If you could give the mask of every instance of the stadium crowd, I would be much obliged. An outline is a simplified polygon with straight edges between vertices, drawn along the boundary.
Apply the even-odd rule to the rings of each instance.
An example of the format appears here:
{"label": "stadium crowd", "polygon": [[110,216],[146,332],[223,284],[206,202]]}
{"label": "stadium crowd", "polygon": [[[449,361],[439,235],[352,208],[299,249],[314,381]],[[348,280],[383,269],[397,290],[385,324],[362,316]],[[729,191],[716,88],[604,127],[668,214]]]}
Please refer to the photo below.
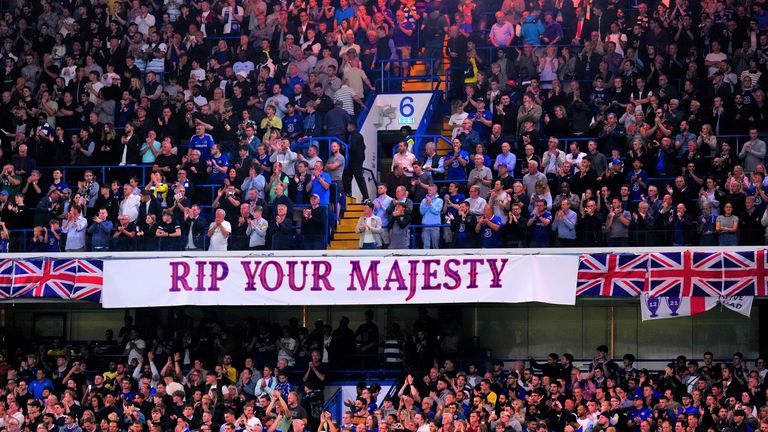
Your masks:
{"label": "stadium crowd", "polygon": [[[354,179],[367,206],[356,227],[362,248],[502,247],[764,244],[768,224],[764,132],[767,118],[768,11],[763,3],[720,0],[656,2],[604,0],[582,1],[377,0],[369,3],[344,0],[220,0],[43,1],[4,0],[0,52],[0,248],[5,251],[323,249],[334,232]],[[438,155],[435,143],[420,145],[409,139],[395,148],[393,162],[370,198],[363,168],[366,144],[355,122],[379,76],[399,82],[413,76],[411,58],[425,58],[427,73],[438,74],[447,56],[447,98],[452,107],[452,149]]]}
{"label": "stadium crowd", "polygon": [[[679,356],[659,372],[634,367],[635,355],[627,354],[620,359],[610,359],[607,346],[598,346],[594,359],[577,366],[571,353],[551,354],[544,360],[492,361],[485,355],[476,359],[458,358],[470,352],[457,334],[422,309],[414,323],[402,329],[393,321],[381,335],[370,310],[364,322],[353,332],[344,316],[335,329],[319,320],[310,331],[293,319],[286,324],[246,321],[233,332],[212,313],[196,323],[182,311],[175,311],[173,328],[155,327],[143,334],[128,318],[118,334],[106,329],[105,339],[87,344],[43,343],[15,340],[12,334],[3,340],[8,353],[1,359],[0,428],[10,432],[150,432],[294,432],[311,431],[402,432],[448,431],[503,432],[747,432],[768,430],[764,356],[753,363],[737,352],[730,361],[719,363],[710,351],[699,361]],[[332,418],[324,399],[324,388],[343,372],[361,373],[382,368],[394,370],[394,386],[390,392],[375,383],[359,383],[356,399],[343,401],[343,415]]]}

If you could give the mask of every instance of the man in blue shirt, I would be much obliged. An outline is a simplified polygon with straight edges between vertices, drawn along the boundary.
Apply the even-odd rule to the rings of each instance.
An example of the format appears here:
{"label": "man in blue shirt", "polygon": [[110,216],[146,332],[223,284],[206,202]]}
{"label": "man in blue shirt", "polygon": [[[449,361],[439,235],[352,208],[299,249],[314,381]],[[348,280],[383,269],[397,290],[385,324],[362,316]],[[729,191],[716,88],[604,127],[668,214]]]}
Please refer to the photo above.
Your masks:
{"label": "man in blue shirt", "polygon": [[547,204],[545,200],[540,200],[535,203],[535,208],[531,215],[527,224],[530,231],[530,242],[529,247],[534,248],[542,248],[549,247],[550,243],[550,231],[549,226],[552,221],[552,216],[550,212],[545,209]]}
{"label": "man in blue shirt", "polygon": [[453,144],[453,149],[447,153],[444,160],[447,176],[447,180],[465,183],[467,179],[466,165],[469,163],[469,154],[462,149],[462,143],[458,139],[454,139]]}
{"label": "man in blue shirt", "polygon": [[534,6],[532,12],[524,20],[521,27],[521,37],[523,38],[524,42],[533,45],[538,45],[541,43],[540,38],[544,33],[545,29],[540,19],[539,20],[540,7]]}
{"label": "man in blue shirt", "polygon": [[487,142],[489,138],[491,130],[493,114],[485,108],[486,103],[484,98],[480,97],[475,100],[477,104],[477,110],[469,114],[468,118],[473,119],[472,129],[476,131],[479,136],[481,144]]}
{"label": "man in blue shirt", "polygon": [[92,234],[92,239],[91,239],[93,251],[109,251],[109,248],[113,226],[112,222],[108,220],[108,213],[106,209],[102,208],[98,210],[98,215],[93,220],[94,223],[88,227],[87,231]]}
{"label": "man in blue shirt", "polygon": [[81,215],[82,208],[78,205],[73,205],[70,209],[65,220],[61,231],[67,234],[65,250],[69,252],[86,251],[86,236],[87,220]]}
{"label": "man in blue shirt", "polygon": [[218,144],[212,144],[210,158],[207,162],[207,169],[210,181],[217,184],[223,182],[225,178],[227,178],[229,166],[229,157],[220,151]]}
{"label": "man in blue shirt", "polygon": [[47,388],[54,389],[55,387],[53,383],[50,379],[45,376],[45,372],[42,368],[38,368],[36,372],[36,380],[29,382],[29,390],[37,400],[41,400],[43,397],[43,390]]}
{"label": "man in blue shirt", "polygon": [[331,175],[324,171],[324,166],[322,162],[318,161],[315,164],[312,170],[311,177],[308,187],[310,191],[310,195],[317,194],[320,198],[320,205],[329,205],[330,201],[330,186],[332,182]]}
{"label": "man in blue shirt", "polygon": [[516,165],[516,156],[511,150],[511,145],[507,142],[503,142],[501,145],[501,153],[497,155],[493,167],[494,171],[498,172],[500,164],[506,165],[507,169],[513,170]]}
{"label": "man in blue shirt", "polygon": [[283,128],[287,138],[293,143],[299,138],[303,136],[303,120],[301,114],[297,111],[294,102],[289,102],[286,106],[286,113],[282,120]]}
{"label": "man in blue shirt", "polygon": [[496,248],[501,247],[502,242],[501,229],[503,223],[500,217],[494,214],[492,206],[487,204],[484,208],[483,214],[477,218],[476,232],[480,233],[481,248]]}
{"label": "man in blue shirt", "polygon": [[633,432],[640,432],[640,423],[652,417],[652,413],[650,409],[646,407],[642,398],[636,398],[633,402],[633,407],[627,411],[627,415]]}
{"label": "man in blue shirt", "polygon": [[[377,192],[378,196],[373,200],[374,210],[374,214],[380,218],[381,220],[382,227],[388,227],[390,215],[387,211],[393,200],[388,194],[388,189],[387,185],[382,183],[377,186]],[[385,248],[389,245],[389,229],[382,229],[381,233],[382,247]]]}
{"label": "man in blue shirt", "polygon": [[196,149],[200,151],[201,155],[200,159],[203,161],[207,161],[210,157],[211,153],[211,148],[215,143],[211,135],[207,134],[204,126],[198,124],[195,129],[196,133],[190,140],[188,145],[188,149]]}
{"label": "man in blue shirt", "polygon": [[436,184],[430,184],[427,189],[427,196],[421,202],[419,209],[422,216],[422,223],[425,227],[422,230],[423,249],[440,248],[440,228],[436,226],[434,227],[428,227],[428,225],[437,225],[441,224],[441,216],[443,205],[443,200],[437,195],[438,189]]}

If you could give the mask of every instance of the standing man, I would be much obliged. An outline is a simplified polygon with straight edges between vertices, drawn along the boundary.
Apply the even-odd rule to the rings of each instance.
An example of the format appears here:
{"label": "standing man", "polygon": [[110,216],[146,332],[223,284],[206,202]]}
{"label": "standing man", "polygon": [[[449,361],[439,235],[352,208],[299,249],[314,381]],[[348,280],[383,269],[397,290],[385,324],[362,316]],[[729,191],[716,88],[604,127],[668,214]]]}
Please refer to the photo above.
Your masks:
{"label": "standing man", "polygon": [[441,224],[441,215],[443,207],[443,201],[438,195],[438,187],[434,184],[430,184],[427,189],[427,196],[421,202],[419,209],[422,216],[422,223],[424,226],[422,233],[423,249],[436,249],[440,247],[440,227],[436,226]]}
{"label": "standing man", "polygon": [[364,176],[363,165],[365,158],[365,154],[366,146],[362,135],[356,129],[356,125],[354,121],[347,122],[347,128],[348,158],[343,174],[343,187],[345,192],[351,196],[351,185],[352,177],[354,177],[360,190],[363,200],[369,200],[369,194],[366,181]]}
{"label": "standing man", "polygon": [[82,215],[82,208],[77,205],[73,205],[67,214],[67,217],[62,227],[62,232],[67,234],[65,249],[68,252],[84,252],[86,249],[86,237],[87,221]]}

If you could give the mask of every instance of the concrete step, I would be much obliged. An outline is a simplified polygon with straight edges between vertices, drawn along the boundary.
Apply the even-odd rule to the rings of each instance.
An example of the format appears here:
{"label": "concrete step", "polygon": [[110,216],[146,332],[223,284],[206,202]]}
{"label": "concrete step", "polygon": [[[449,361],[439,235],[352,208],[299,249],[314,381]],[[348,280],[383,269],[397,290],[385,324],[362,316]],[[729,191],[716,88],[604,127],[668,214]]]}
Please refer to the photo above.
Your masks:
{"label": "concrete step", "polygon": [[328,250],[350,250],[359,249],[359,239],[349,240],[335,240],[330,243]]}
{"label": "concrete step", "polygon": [[355,240],[359,239],[359,234],[354,232],[338,232],[334,234],[334,240],[332,241],[349,240]]}

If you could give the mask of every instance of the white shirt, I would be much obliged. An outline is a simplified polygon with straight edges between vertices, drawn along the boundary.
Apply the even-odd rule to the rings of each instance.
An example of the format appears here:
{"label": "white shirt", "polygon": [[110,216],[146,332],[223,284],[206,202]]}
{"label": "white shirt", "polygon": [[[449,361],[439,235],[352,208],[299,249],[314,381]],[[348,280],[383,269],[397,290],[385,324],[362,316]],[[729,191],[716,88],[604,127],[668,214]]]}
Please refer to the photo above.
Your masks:
{"label": "white shirt", "polygon": [[[130,348],[130,342],[126,346],[126,350],[130,349],[128,356],[128,364],[134,359],[138,360],[142,358],[143,352],[146,347],[145,341],[139,338],[133,340],[135,348]],[[137,350],[141,350],[141,354],[139,351]]]}
{"label": "white shirt", "polygon": [[[213,251],[226,251],[228,242],[227,241],[227,237],[224,236],[222,232],[222,226],[227,232],[231,233],[231,224],[226,221],[221,222],[221,227],[217,227],[213,234],[210,238],[210,245],[208,250]],[[217,223],[213,222],[209,225],[209,230],[214,227]]]}
{"label": "white shirt", "polygon": [[137,16],[134,20],[138,27],[138,31],[142,33],[146,37],[150,28],[155,25],[155,17],[151,14],[148,13],[145,17],[140,16],[142,15]]}
{"label": "white shirt", "polygon": [[124,198],[121,202],[119,208],[119,216],[127,215],[131,222],[135,222],[138,217],[140,198],[138,195],[132,194],[129,196]]}

